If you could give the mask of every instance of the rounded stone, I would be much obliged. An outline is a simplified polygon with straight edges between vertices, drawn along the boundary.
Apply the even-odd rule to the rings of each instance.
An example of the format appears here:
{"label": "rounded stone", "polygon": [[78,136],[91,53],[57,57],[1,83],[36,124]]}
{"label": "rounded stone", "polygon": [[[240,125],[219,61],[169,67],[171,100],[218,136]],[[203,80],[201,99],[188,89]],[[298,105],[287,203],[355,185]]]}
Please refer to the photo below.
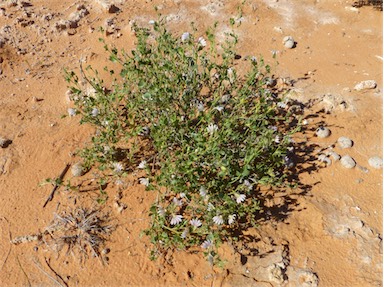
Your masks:
{"label": "rounded stone", "polygon": [[382,168],[383,164],[383,159],[377,156],[369,158],[368,162],[370,166],[376,169],[378,169]]}
{"label": "rounded stone", "polygon": [[9,146],[12,142],[12,140],[5,138],[4,138],[0,136],[0,146],[1,148],[5,148]]}
{"label": "rounded stone", "polygon": [[294,48],[295,44],[295,42],[293,38],[294,37],[289,36],[285,36],[287,37],[284,37],[283,41],[283,45],[287,48],[290,49]]}
{"label": "rounded stone", "polygon": [[335,151],[331,151],[327,154],[331,157],[336,161],[340,160],[341,156],[337,153]]}
{"label": "rounded stone", "polygon": [[339,139],[337,141],[339,145],[342,149],[349,148],[353,146],[353,142],[350,138],[342,136],[343,137],[339,137]]}
{"label": "rounded stone", "polygon": [[356,85],[355,85],[354,89],[358,91],[364,90],[367,89],[373,89],[377,87],[377,83],[373,80],[366,80],[361,82]]}
{"label": "rounded stone", "polygon": [[348,169],[354,168],[356,165],[356,163],[354,159],[348,155],[344,155],[346,156],[341,157],[340,162],[342,166]]}
{"label": "rounded stone", "polygon": [[330,136],[331,132],[327,127],[324,127],[323,126],[319,127],[316,131],[316,136],[320,138],[326,138]]}
{"label": "rounded stone", "polygon": [[84,173],[84,168],[81,162],[78,162],[74,164],[71,169],[71,172],[73,176],[78,177],[82,176]]}

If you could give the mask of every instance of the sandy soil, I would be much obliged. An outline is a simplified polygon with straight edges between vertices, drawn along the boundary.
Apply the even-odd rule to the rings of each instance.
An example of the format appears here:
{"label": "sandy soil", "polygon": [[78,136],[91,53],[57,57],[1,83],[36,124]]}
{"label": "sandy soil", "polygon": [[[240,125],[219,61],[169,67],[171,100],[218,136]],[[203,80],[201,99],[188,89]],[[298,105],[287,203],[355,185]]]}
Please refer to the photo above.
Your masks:
{"label": "sandy soil", "polygon": [[[58,176],[67,162],[74,163],[73,152],[87,142],[92,129],[87,126],[80,126],[77,117],[60,118],[71,105],[66,96],[67,86],[63,76],[63,68],[79,70],[79,60],[96,67],[108,83],[112,79],[101,70],[108,62],[102,44],[97,40],[101,36],[118,47],[128,49],[134,46],[135,38],[131,29],[132,21],[145,26],[156,17],[155,4],[167,19],[170,29],[179,34],[190,29],[189,23],[193,21],[201,34],[209,26],[218,21],[217,36],[222,39],[229,17],[237,15],[238,2],[217,0],[182,1],[178,0],[114,1],[115,7],[107,6],[108,1],[38,0],[34,1],[0,1],[0,136],[12,140],[10,144],[0,150],[0,286],[287,286],[382,286],[382,169],[374,169],[367,163],[370,157],[382,155],[382,56],[382,12],[369,7],[352,8],[353,1],[339,0],[303,1],[271,0],[246,1],[243,8],[242,26],[238,27],[240,63],[246,56],[261,55],[273,66],[276,75],[293,80],[293,97],[313,104],[308,111],[308,130],[297,139],[317,148],[307,154],[309,161],[296,169],[304,187],[295,190],[277,193],[264,204],[269,221],[258,229],[246,231],[241,250],[225,244],[221,250],[227,263],[223,269],[210,266],[200,253],[176,251],[154,262],[149,260],[149,240],[139,234],[149,223],[147,212],[154,196],[139,184],[135,173],[125,180],[120,201],[128,207],[121,213],[111,209],[119,226],[108,242],[108,264],[103,266],[97,258],[91,258],[83,264],[69,255],[55,253],[34,242],[12,245],[9,238],[40,232],[49,224],[56,210],[74,203],[88,202],[99,196],[98,192],[58,192],[48,206],[42,207],[51,190],[50,186],[38,187],[45,178]],[[342,149],[336,144],[333,150],[342,155],[351,155],[358,164],[354,169],[346,169],[335,159],[330,166],[316,160],[320,150],[330,151],[329,147],[341,136],[352,138],[354,145],[348,149]],[[315,138],[314,131],[321,125],[326,125],[333,132],[329,138]],[[355,84],[365,80],[376,80],[376,89],[354,90]],[[111,184],[106,191],[109,196],[104,209],[109,210],[119,189]],[[286,49],[282,43],[284,36],[292,36],[297,43],[294,49]],[[271,53],[276,53],[279,66],[274,64]],[[105,27],[105,34],[98,33],[98,27]]]}

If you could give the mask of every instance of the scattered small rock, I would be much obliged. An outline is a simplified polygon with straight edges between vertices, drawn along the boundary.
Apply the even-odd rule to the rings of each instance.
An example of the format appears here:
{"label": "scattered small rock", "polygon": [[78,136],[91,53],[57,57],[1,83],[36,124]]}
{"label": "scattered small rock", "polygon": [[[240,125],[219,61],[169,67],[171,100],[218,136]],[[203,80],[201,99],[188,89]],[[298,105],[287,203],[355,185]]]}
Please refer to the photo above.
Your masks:
{"label": "scattered small rock", "polygon": [[71,172],[73,176],[78,177],[82,176],[84,173],[84,168],[82,163],[80,162],[78,162],[74,164],[71,169]]}
{"label": "scattered small rock", "polygon": [[295,47],[295,42],[293,38],[294,37],[289,36],[285,36],[287,37],[284,37],[283,42],[283,44],[286,48],[291,49]]}
{"label": "scattered small rock", "polygon": [[116,13],[120,11],[120,9],[111,2],[113,1],[107,0],[95,0],[95,2],[102,6],[108,13]]}
{"label": "scattered small rock", "polygon": [[332,162],[325,154],[321,154],[318,156],[318,160],[321,162],[327,163],[325,164],[328,166],[330,166]]}
{"label": "scattered small rock", "polygon": [[0,147],[3,148],[7,148],[12,142],[12,140],[6,138],[0,137]]}
{"label": "scattered small rock", "polygon": [[323,126],[319,127],[316,131],[316,136],[320,138],[326,138],[330,136],[331,132],[327,127],[324,127]]}
{"label": "scattered small rock", "polygon": [[341,156],[337,153],[334,151],[330,151],[326,154],[333,158],[336,162],[337,161],[340,160]]}
{"label": "scattered small rock", "polygon": [[290,286],[314,287],[317,287],[319,283],[319,279],[317,275],[313,272],[310,270],[297,268],[289,266],[288,266],[287,270],[287,274],[289,279]]}
{"label": "scattered small rock", "polygon": [[376,169],[378,169],[382,168],[383,164],[383,159],[377,156],[376,156],[369,158],[368,162],[370,166]]}
{"label": "scattered small rock", "polygon": [[372,89],[376,88],[377,84],[374,80],[365,80],[367,81],[363,81],[357,84],[354,88],[355,90],[360,91],[366,89]]}
{"label": "scattered small rock", "polygon": [[348,155],[344,155],[346,156],[341,157],[340,162],[342,166],[348,169],[354,168],[356,165],[356,163],[354,159]]}
{"label": "scattered small rock", "polygon": [[369,171],[366,167],[358,165],[357,164],[357,168],[364,173],[368,173]]}
{"label": "scattered small rock", "polygon": [[339,145],[342,149],[349,148],[353,146],[353,142],[350,138],[342,136],[343,137],[339,137],[339,139],[337,141]]}

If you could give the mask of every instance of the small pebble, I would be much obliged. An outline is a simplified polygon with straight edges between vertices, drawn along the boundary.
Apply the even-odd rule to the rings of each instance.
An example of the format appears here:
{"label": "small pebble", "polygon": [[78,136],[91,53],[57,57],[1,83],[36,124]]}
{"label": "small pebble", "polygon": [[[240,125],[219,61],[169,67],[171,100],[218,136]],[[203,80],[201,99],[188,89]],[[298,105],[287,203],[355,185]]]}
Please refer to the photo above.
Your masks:
{"label": "small pebble", "polygon": [[327,127],[324,127],[323,126],[319,127],[316,131],[316,136],[320,138],[325,138],[330,136],[331,132]]}
{"label": "small pebble", "polygon": [[12,141],[6,138],[4,138],[0,136],[0,147],[3,148],[7,148],[12,142]]}
{"label": "small pebble", "polygon": [[355,90],[360,91],[366,89],[372,89],[376,88],[377,84],[374,80],[365,80],[367,81],[363,81],[357,84],[354,88]]}
{"label": "small pebble", "polygon": [[369,171],[367,168],[359,165],[357,165],[357,168],[364,173],[368,173]]}
{"label": "small pebble", "polygon": [[342,149],[349,148],[353,146],[353,141],[350,139],[346,137],[342,137],[344,136],[340,137],[339,138],[337,141],[339,145]]}
{"label": "small pebble", "polygon": [[325,154],[321,154],[318,156],[318,160],[321,162],[327,163],[325,164],[328,166],[329,166],[333,163],[332,162]]}
{"label": "small pebble", "polygon": [[294,37],[289,36],[285,36],[287,37],[284,37],[283,42],[283,44],[286,48],[291,49],[295,47],[295,42],[293,38]]}
{"label": "small pebble", "polygon": [[71,171],[73,176],[78,177],[82,176],[84,174],[84,170],[83,166],[81,162],[78,162],[76,163],[72,166]]}
{"label": "small pebble", "polygon": [[106,254],[110,253],[110,248],[105,248],[102,250],[102,254]]}
{"label": "small pebble", "polygon": [[336,161],[340,160],[341,156],[337,153],[333,151],[331,151],[327,154],[330,156]]}
{"label": "small pebble", "polygon": [[378,169],[382,168],[383,164],[383,159],[377,156],[369,158],[368,162],[370,166],[376,169]]}
{"label": "small pebble", "polygon": [[341,157],[340,162],[342,166],[348,169],[354,168],[356,165],[356,163],[353,158],[348,155],[344,155],[346,156]]}

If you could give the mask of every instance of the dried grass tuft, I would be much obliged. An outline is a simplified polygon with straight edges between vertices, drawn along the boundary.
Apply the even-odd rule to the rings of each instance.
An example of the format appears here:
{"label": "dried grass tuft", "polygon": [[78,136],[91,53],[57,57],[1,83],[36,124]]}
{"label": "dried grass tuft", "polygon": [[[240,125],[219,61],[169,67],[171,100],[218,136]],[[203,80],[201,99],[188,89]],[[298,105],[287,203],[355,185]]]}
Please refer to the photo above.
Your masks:
{"label": "dried grass tuft", "polygon": [[63,249],[67,249],[66,254],[71,254],[78,258],[82,262],[90,256],[95,257],[100,257],[101,251],[106,241],[116,226],[111,223],[111,219],[109,213],[103,213],[98,209],[78,207],[74,209],[64,211],[60,214],[55,214],[52,222],[46,229],[44,233],[48,236],[43,236],[43,241],[47,244],[49,248],[60,254]]}

